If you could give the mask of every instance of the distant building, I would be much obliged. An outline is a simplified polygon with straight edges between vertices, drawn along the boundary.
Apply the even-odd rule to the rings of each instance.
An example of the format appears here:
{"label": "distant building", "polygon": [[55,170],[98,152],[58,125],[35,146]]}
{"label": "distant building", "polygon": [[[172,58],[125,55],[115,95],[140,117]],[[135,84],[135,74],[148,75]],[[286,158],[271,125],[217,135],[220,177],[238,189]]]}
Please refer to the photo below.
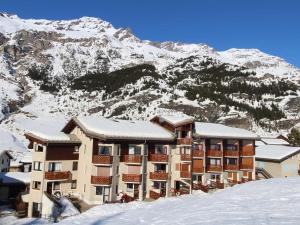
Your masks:
{"label": "distant building", "polygon": [[17,159],[11,160],[11,161],[9,169],[9,172],[24,172],[26,173],[31,172],[32,168],[32,152],[28,152],[30,151],[23,153],[21,157],[19,155]]}
{"label": "distant building", "polygon": [[279,145],[264,145],[256,147],[256,162],[257,172],[261,172],[261,177],[258,178],[268,178],[269,175],[276,178],[283,177],[298,176],[300,167],[300,147],[296,147]]}
{"label": "distant building", "polygon": [[0,150],[0,172],[8,172],[9,170],[10,164],[10,160],[13,158],[9,152],[10,151],[4,150]]}

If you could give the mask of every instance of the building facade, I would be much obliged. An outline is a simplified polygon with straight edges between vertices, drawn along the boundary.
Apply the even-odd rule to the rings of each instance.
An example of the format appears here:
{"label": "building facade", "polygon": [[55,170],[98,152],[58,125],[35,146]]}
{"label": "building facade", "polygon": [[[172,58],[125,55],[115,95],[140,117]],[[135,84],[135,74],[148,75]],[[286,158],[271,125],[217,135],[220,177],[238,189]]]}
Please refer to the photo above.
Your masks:
{"label": "building facade", "polygon": [[255,179],[255,165],[254,161],[255,149],[254,143],[258,136],[248,131],[217,124],[201,123],[195,122],[192,117],[182,116],[156,116],[150,121],[135,121],[111,120],[103,118],[83,117],[72,118],[65,126],[60,133],[51,135],[34,132],[30,132],[26,134],[33,152],[32,179],[30,188],[28,214],[30,216],[42,216],[50,212],[47,202],[50,195],[75,195],[82,199],[89,204],[101,204],[107,202],[120,201],[120,195],[125,196],[130,200],[158,199],[156,198],[190,193],[194,190],[201,190],[206,191],[210,188],[223,188],[230,185]]}

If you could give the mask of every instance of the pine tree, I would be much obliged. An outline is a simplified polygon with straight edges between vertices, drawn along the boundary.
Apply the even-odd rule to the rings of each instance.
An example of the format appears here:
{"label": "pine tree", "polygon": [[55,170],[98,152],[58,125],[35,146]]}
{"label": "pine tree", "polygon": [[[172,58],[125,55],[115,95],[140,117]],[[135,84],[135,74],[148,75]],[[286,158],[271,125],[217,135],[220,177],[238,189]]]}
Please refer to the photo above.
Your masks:
{"label": "pine tree", "polygon": [[300,146],[300,132],[295,128],[294,127],[288,135],[289,143],[290,141],[291,145],[296,146]]}

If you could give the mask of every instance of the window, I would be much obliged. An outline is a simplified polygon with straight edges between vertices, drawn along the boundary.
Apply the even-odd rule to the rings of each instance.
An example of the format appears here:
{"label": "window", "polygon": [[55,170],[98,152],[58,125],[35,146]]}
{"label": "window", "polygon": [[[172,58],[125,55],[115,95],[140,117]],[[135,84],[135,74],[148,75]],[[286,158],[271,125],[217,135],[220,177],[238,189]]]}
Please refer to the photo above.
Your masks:
{"label": "window", "polygon": [[60,182],[53,182],[53,190],[60,190]]}
{"label": "window", "polygon": [[37,171],[41,171],[42,169],[42,164],[43,166],[42,162],[36,161],[34,161],[33,165],[34,163],[34,170]]}
{"label": "window", "polygon": [[71,189],[76,189],[77,187],[77,180],[72,180],[71,183]]}
{"label": "window", "polygon": [[166,164],[156,164],[155,167],[155,172],[164,171],[166,171]]}
{"label": "window", "polygon": [[153,188],[156,189],[165,189],[166,187],[166,182],[156,181],[154,181],[153,184]]}
{"label": "window", "polygon": [[61,165],[63,165],[59,162],[51,162],[50,164],[49,162],[48,170],[49,172],[60,171],[61,171],[62,167]]}
{"label": "window", "polygon": [[96,186],[96,195],[103,195],[103,187],[101,186]]}
{"label": "window", "polygon": [[237,165],[237,159],[235,158],[227,158],[227,165]]}
{"label": "window", "polygon": [[116,190],[115,193],[118,194],[118,185],[116,185],[116,189],[114,190]]}
{"label": "window", "polygon": [[233,151],[237,150],[237,145],[231,144],[227,144],[226,149],[228,150],[232,150]]}
{"label": "window", "polygon": [[111,155],[112,149],[112,147],[110,146],[99,146],[99,152],[98,150],[99,155]]}
{"label": "window", "polygon": [[38,152],[43,152],[43,146],[41,145],[37,145],[36,150]]}
{"label": "window", "polygon": [[76,145],[74,150],[76,153],[79,152],[79,147],[77,146]]}
{"label": "window", "polygon": [[129,155],[141,155],[141,146],[131,145],[129,147]]}
{"label": "window", "polygon": [[155,154],[167,154],[167,147],[162,145],[156,145],[155,148]]}
{"label": "window", "polygon": [[79,170],[78,169],[78,161],[74,161],[72,166],[72,170],[75,171]]}
{"label": "window", "polygon": [[195,144],[192,146],[193,150],[203,150],[203,145],[201,144]]}
{"label": "window", "polygon": [[180,154],[191,154],[191,150],[190,147],[181,147],[180,150]]}
{"label": "window", "polygon": [[210,160],[209,158],[209,165],[221,165],[221,159],[215,159],[211,158]]}
{"label": "window", "polygon": [[210,150],[221,150],[221,145],[219,144],[211,144],[210,146]]}
{"label": "window", "polygon": [[33,181],[33,183],[32,188],[38,190],[40,190],[41,184],[41,182],[37,181]]}
{"label": "window", "polygon": [[216,180],[220,180],[220,174],[211,174],[211,180],[215,180],[216,182]]}
{"label": "window", "polygon": [[127,186],[126,191],[129,192],[133,192],[133,184],[132,183],[128,183]]}

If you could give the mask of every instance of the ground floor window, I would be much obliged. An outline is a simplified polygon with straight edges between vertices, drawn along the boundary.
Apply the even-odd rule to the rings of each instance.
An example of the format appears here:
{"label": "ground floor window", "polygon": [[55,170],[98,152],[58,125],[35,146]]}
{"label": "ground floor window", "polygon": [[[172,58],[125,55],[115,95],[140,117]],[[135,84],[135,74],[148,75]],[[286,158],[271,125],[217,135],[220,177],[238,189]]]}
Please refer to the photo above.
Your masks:
{"label": "ground floor window", "polygon": [[153,184],[153,188],[158,189],[165,189],[166,187],[166,182],[156,181],[154,181]]}
{"label": "ground floor window", "polygon": [[32,217],[40,217],[40,214],[41,209],[40,205],[41,207],[40,203],[33,202],[32,207]]}
{"label": "ground floor window", "polygon": [[215,180],[216,182],[216,180],[220,180],[220,174],[211,174],[211,180]]}
{"label": "ground floor window", "polygon": [[103,195],[103,187],[101,186],[96,186],[96,195]]}
{"label": "ground floor window", "polygon": [[53,182],[53,190],[60,190],[60,182]]}
{"label": "ground floor window", "polygon": [[132,183],[128,183],[127,186],[126,191],[129,192],[133,192],[133,184]]}
{"label": "ground floor window", "polygon": [[77,180],[72,180],[71,185],[71,189],[76,189],[77,187]]}

